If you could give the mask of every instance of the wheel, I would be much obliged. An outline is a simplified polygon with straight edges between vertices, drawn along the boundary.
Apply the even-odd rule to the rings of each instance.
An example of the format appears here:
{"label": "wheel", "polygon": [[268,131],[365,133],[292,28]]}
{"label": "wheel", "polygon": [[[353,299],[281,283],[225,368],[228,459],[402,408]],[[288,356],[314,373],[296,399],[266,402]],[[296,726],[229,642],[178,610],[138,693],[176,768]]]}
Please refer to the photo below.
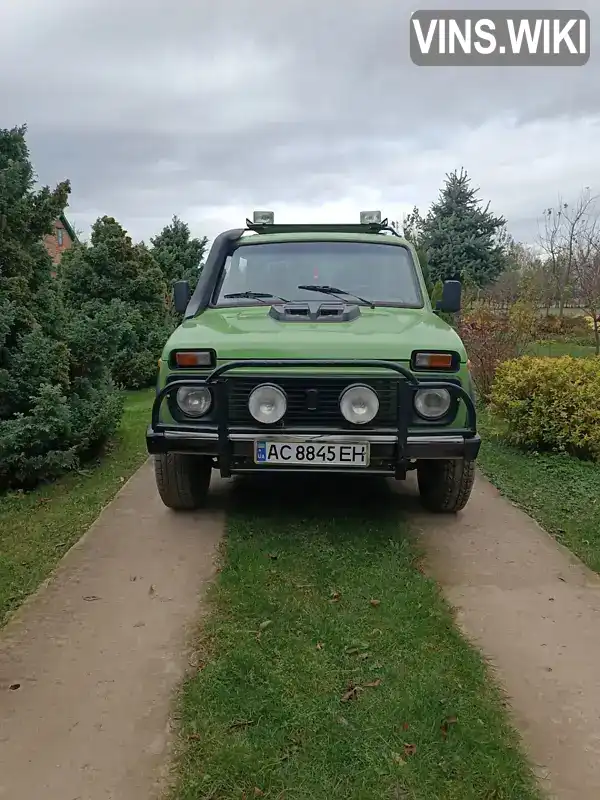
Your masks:
{"label": "wheel", "polygon": [[155,478],[158,491],[162,501],[166,506],[174,510],[192,510],[204,507],[206,503],[212,472],[212,460],[207,457],[175,453],[154,455]]}
{"label": "wheel", "polygon": [[454,513],[464,509],[470,497],[474,481],[475,471],[475,462],[463,460],[425,460],[417,463],[417,473],[419,490],[422,504],[427,510],[438,513]]}

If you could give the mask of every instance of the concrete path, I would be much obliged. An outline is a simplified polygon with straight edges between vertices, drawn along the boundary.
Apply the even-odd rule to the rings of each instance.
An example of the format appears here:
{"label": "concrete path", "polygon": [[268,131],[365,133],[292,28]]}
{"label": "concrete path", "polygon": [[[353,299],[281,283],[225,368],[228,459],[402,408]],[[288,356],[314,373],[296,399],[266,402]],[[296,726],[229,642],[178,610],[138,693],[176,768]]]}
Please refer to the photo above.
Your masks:
{"label": "concrete path", "polygon": [[458,622],[466,634],[486,652],[509,695],[515,720],[550,797],[559,800],[598,800],[600,796],[600,579],[541,529],[531,519],[504,499],[490,484],[480,477],[468,506],[456,519],[441,519],[410,510],[416,527],[420,528],[429,554],[429,570],[441,585],[448,600],[458,611]]}
{"label": "concrete path", "polygon": [[0,798],[8,800],[150,800],[158,795],[169,744],[169,712],[172,695],[188,663],[186,648],[193,626],[200,619],[202,590],[215,571],[213,556],[224,526],[219,505],[220,480],[214,480],[214,510],[190,515],[169,514],[157,496],[151,464],[147,463],[129,482],[77,546],[69,552],[51,583],[40,591],[0,633]]}

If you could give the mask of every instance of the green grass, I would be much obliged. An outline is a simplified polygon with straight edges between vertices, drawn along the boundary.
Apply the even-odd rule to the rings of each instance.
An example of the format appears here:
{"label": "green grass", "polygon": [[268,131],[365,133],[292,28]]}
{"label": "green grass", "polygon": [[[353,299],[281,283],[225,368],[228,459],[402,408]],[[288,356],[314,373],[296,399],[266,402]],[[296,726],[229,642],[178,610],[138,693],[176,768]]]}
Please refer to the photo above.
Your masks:
{"label": "green grass", "polygon": [[418,555],[394,497],[384,484],[335,484],[295,480],[241,484],[228,523],[227,550],[219,580],[210,591],[211,612],[198,645],[198,670],[184,685],[179,708],[181,743],[174,797],[178,800],[239,800],[258,796],[295,800],[526,800],[539,797],[513,731],[507,724],[501,696],[489,679],[479,654],[461,638],[434,582],[420,573]]}
{"label": "green grass", "polygon": [[591,357],[595,356],[595,349],[593,344],[586,345],[578,344],[563,340],[546,340],[533,342],[527,349],[527,355],[557,357],[568,355],[575,357]]}
{"label": "green grass", "polygon": [[596,572],[600,572],[600,464],[581,460],[567,455],[526,453],[502,442],[500,427],[485,413],[480,412],[479,423],[483,442],[478,461],[480,468],[502,493],[525,510],[561,543],[567,547]]}
{"label": "green grass", "polygon": [[67,550],[77,541],[119,489],[123,483],[143,462],[147,456],[144,434],[148,422],[153,396],[152,390],[126,393],[125,413],[118,434],[99,464],[89,464],[79,473],[71,474],[51,484],[45,485],[29,493],[15,492],[2,496],[0,500],[0,625],[6,620],[8,614],[16,609],[49,575]]}

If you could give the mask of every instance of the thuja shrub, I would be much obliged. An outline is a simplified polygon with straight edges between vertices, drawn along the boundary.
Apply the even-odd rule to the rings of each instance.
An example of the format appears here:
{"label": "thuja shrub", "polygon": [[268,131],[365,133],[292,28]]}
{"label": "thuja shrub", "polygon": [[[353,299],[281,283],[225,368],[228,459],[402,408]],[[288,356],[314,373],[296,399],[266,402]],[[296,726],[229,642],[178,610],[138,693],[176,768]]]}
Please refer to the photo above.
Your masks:
{"label": "thuja shrub", "polygon": [[600,459],[600,358],[587,359],[565,356],[557,358],[522,357],[505,362],[498,366],[490,397],[490,410],[505,423],[506,437],[512,443],[527,449],[563,451],[582,458]]}
{"label": "thuja shrub", "polygon": [[164,276],[150,251],[142,244],[134,244],[126,232],[114,218],[102,217],[93,225],[90,242],[71,249],[64,255],[60,266],[59,279],[66,308],[73,314],[84,313],[98,328],[117,338],[117,347],[110,355],[110,370],[115,384],[130,389],[137,389],[151,384],[156,380],[157,362],[166,340],[177,324],[171,308]]}

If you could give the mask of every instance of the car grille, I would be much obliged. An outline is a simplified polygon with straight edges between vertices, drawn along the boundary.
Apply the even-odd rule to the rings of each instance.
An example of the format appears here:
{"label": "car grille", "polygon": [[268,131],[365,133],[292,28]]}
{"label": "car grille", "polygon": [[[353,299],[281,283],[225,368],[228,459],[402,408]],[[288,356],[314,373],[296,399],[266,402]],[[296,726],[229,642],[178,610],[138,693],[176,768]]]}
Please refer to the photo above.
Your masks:
{"label": "car grille", "polygon": [[[288,404],[286,414],[278,427],[303,426],[321,426],[330,425],[355,428],[345,420],[339,409],[339,398],[342,391],[351,384],[359,382],[369,386],[377,392],[380,405],[378,414],[370,424],[361,426],[361,430],[379,426],[395,426],[397,417],[398,395],[397,382],[384,379],[371,379],[367,380],[342,378],[338,379],[275,378],[262,377],[249,379],[237,378],[229,380],[229,421],[234,424],[257,425],[248,409],[248,398],[253,388],[265,382],[270,382],[279,386],[286,392]],[[308,393],[310,389],[317,390],[315,410],[308,409]]]}

